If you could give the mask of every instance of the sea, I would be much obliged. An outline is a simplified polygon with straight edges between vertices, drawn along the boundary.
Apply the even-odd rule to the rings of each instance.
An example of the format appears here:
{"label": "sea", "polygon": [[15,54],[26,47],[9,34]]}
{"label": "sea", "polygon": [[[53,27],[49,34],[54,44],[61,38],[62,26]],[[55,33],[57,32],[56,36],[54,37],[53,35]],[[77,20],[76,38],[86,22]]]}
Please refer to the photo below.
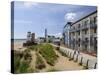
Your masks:
{"label": "sea", "polygon": [[26,39],[11,39],[11,43],[25,43],[26,41]]}

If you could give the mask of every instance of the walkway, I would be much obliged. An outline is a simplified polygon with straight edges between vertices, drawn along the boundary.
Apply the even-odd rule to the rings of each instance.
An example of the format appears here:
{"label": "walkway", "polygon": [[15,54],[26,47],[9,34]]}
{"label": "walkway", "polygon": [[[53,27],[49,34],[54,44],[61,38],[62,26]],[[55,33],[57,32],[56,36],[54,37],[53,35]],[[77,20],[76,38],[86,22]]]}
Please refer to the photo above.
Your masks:
{"label": "walkway", "polygon": [[72,61],[69,61],[69,58],[62,56],[59,52],[55,50],[57,55],[59,56],[58,60],[54,67],[55,69],[60,70],[66,71],[71,70],[82,70],[83,68],[84,67],[77,65],[79,64]]}
{"label": "walkway", "polygon": [[[81,53],[80,54],[78,57],[79,61],[81,60],[81,57],[83,57],[83,61],[82,59],[83,65],[86,65],[88,59],[89,59],[89,63],[88,64],[90,69],[93,69],[95,65],[96,62],[97,64],[97,58],[93,56],[87,54]],[[67,52],[70,52],[72,53],[75,52],[71,49],[63,47],[60,47],[60,50],[65,53],[67,54]],[[56,47],[58,46],[53,44],[51,44]]]}

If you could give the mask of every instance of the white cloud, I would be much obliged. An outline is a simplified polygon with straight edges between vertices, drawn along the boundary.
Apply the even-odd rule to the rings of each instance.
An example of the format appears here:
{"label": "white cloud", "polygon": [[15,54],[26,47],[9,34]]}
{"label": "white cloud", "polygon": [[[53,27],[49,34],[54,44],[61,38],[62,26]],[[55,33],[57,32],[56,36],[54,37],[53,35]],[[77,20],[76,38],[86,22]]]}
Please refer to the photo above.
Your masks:
{"label": "white cloud", "polygon": [[24,6],[29,8],[30,7],[34,5],[35,6],[39,5],[37,4],[39,3],[31,2],[24,2]]}
{"label": "white cloud", "polygon": [[30,9],[32,7],[38,6],[39,4],[39,3],[27,1],[23,2],[16,2],[14,6],[15,6],[16,9],[22,9],[26,8]]}
{"label": "white cloud", "polygon": [[62,37],[62,33],[56,33],[55,36],[58,37]]}
{"label": "white cloud", "polygon": [[52,35],[56,37],[60,37],[61,38],[62,37],[62,33],[58,32],[60,33],[48,34],[51,35]]}
{"label": "white cloud", "polygon": [[76,13],[70,12],[71,13],[66,13],[65,17],[65,21],[73,21],[75,18],[76,17]]}

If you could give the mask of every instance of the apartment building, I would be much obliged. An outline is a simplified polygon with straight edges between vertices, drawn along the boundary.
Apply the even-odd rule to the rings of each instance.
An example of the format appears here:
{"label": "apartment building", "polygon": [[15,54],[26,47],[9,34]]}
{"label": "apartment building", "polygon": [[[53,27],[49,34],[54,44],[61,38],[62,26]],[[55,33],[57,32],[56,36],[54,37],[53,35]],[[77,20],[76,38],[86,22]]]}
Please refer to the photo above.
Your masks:
{"label": "apartment building", "polygon": [[27,32],[27,42],[35,42],[35,33]]}
{"label": "apartment building", "polygon": [[67,41],[69,40],[70,43],[66,43],[69,44],[69,47],[75,50],[79,50],[89,52],[93,52],[97,53],[97,11],[95,11],[90,14],[86,16],[71,24],[70,29],[67,29],[66,32],[70,34],[64,36],[64,38],[69,37],[69,39]]}
{"label": "apartment building", "polygon": [[70,37],[69,32],[72,22],[69,22],[64,26],[63,31],[63,42],[68,48],[70,45]]}

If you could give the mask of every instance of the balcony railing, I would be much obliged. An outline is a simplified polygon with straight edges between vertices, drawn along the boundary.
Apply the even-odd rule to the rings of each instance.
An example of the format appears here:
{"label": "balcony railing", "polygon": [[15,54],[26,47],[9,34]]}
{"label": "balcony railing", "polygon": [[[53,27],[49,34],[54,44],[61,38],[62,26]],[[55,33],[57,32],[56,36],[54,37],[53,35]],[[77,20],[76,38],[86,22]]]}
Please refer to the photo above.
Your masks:
{"label": "balcony railing", "polygon": [[89,28],[89,25],[85,25],[81,27],[81,29],[85,29]]}
{"label": "balcony railing", "polygon": [[70,29],[69,31],[71,32],[80,31],[80,30],[89,28],[89,26],[87,25],[85,26],[81,26],[80,28]]}
{"label": "balcony railing", "polygon": [[75,32],[75,29],[71,28],[70,30],[69,28],[69,32]]}
{"label": "balcony railing", "polygon": [[80,31],[80,28],[77,28],[76,31]]}
{"label": "balcony railing", "polygon": [[90,28],[98,27],[97,26],[97,24],[90,24]]}
{"label": "balcony railing", "polygon": [[74,29],[74,28],[69,29],[70,32],[81,31],[79,30],[88,29],[89,27],[92,28],[97,27],[97,24],[89,24],[91,25],[87,24],[89,25],[84,25],[80,27]]}
{"label": "balcony railing", "polygon": [[89,37],[97,37],[97,33],[88,34],[91,36]]}

